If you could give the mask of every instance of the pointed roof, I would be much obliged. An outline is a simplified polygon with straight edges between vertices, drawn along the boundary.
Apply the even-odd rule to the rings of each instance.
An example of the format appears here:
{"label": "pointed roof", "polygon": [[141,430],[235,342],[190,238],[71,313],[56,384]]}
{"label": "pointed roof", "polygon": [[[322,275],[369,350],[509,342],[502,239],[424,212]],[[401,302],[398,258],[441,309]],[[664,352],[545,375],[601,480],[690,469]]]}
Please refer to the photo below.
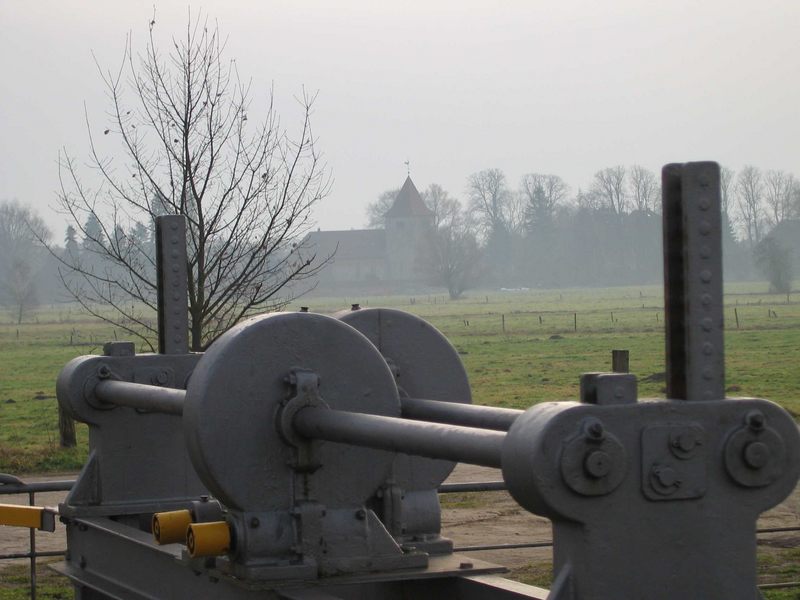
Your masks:
{"label": "pointed roof", "polygon": [[400,217],[429,217],[434,216],[432,212],[425,204],[410,177],[408,175],[392,206],[386,214],[385,218]]}

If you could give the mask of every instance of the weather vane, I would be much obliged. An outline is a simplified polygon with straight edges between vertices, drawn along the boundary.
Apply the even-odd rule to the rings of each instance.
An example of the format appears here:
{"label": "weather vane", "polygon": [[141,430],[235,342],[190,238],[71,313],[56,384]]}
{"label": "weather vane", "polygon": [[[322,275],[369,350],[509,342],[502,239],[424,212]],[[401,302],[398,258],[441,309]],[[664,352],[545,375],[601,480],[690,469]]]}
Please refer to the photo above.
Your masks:
{"label": "weather vane", "polygon": [[406,165],[407,169],[407,174],[410,178],[410,162],[408,158],[404,163]]}

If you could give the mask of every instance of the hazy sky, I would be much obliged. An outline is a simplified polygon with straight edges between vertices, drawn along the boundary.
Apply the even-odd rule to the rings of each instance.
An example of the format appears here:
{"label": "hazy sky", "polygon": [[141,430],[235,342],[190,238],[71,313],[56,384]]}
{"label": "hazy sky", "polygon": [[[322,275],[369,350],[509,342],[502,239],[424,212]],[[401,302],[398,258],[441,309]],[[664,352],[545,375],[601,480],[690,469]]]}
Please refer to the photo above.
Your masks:
{"label": "hazy sky", "polygon": [[[574,189],[587,186],[595,171],[608,166],[639,163],[657,172],[665,162],[712,159],[738,170],[744,164],[800,172],[800,2],[796,0],[646,2],[642,0],[469,2],[270,1],[213,0],[191,5],[217,21],[242,74],[251,77],[259,101],[273,83],[279,111],[287,128],[299,125],[294,97],[303,88],[320,91],[312,124],[334,178],[332,192],[316,210],[316,220],[323,229],[362,227],[365,205],[384,190],[403,184],[406,158],[411,160],[411,174],[420,189],[435,181],[463,200],[467,175],[487,167],[503,168],[514,188],[524,172],[559,173]],[[34,203],[61,240],[65,222],[52,211],[58,186],[57,155],[62,146],[78,157],[86,157],[85,102],[92,127],[103,128],[107,103],[92,53],[104,68],[119,65],[127,33],[132,33],[134,49],[143,48],[153,10],[153,1],[0,0],[0,198]],[[187,20],[187,2],[157,2],[156,25],[161,35],[180,34]],[[257,102],[249,116],[260,116]]]}

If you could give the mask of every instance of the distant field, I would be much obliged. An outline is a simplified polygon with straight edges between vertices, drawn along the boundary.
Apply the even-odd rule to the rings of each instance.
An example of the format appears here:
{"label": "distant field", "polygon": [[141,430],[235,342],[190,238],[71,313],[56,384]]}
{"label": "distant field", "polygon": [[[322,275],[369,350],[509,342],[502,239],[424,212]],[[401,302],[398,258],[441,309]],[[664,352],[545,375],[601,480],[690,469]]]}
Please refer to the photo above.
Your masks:
{"label": "distant field", "polygon": [[[663,397],[663,300],[660,286],[636,287],[550,291],[472,292],[464,300],[450,301],[444,296],[427,295],[374,298],[307,298],[288,308],[308,305],[312,311],[334,312],[357,302],[364,306],[388,306],[410,311],[430,321],[448,337],[461,354],[473,386],[473,399],[476,403],[523,408],[540,401],[576,398],[580,373],[610,369],[611,349],[629,349],[632,372],[639,376],[640,396]],[[125,338],[120,330],[85,316],[72,306],[44,307],[19,327],[8,318],[0,324],[0,472],[54,471],[80,468],[86,455],[86,427],[78,427],[79,448],[66,452],[59,448],[54,383],[59,370],[73,356],[100,352],[104,341]],[[729,285],[725,298],[727,383],[730,396],[749,395],[770,398],[800,417],[800,294],[789,297],[765,294],[766,283]]]}

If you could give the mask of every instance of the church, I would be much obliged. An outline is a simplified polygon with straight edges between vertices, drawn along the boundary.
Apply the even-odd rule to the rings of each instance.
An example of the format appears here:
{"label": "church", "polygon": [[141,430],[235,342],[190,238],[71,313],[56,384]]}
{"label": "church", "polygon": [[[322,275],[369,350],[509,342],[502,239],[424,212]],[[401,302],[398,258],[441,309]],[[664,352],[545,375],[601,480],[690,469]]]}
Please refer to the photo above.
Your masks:
{"label": "church", "polygon": [[385,216],[385,229],[373,229],[333,231],[316,231],[308,234],[301,244],[304,253],[313,253],[318,259],[333,256],[317,277],[316,294],[360,293],[379,295],[417,291],[426,288],[426,278],[420,266],[420,253],[424,251],[427,239],[433,228],[434,216],[431,210],[426,206],[409,175]]}

